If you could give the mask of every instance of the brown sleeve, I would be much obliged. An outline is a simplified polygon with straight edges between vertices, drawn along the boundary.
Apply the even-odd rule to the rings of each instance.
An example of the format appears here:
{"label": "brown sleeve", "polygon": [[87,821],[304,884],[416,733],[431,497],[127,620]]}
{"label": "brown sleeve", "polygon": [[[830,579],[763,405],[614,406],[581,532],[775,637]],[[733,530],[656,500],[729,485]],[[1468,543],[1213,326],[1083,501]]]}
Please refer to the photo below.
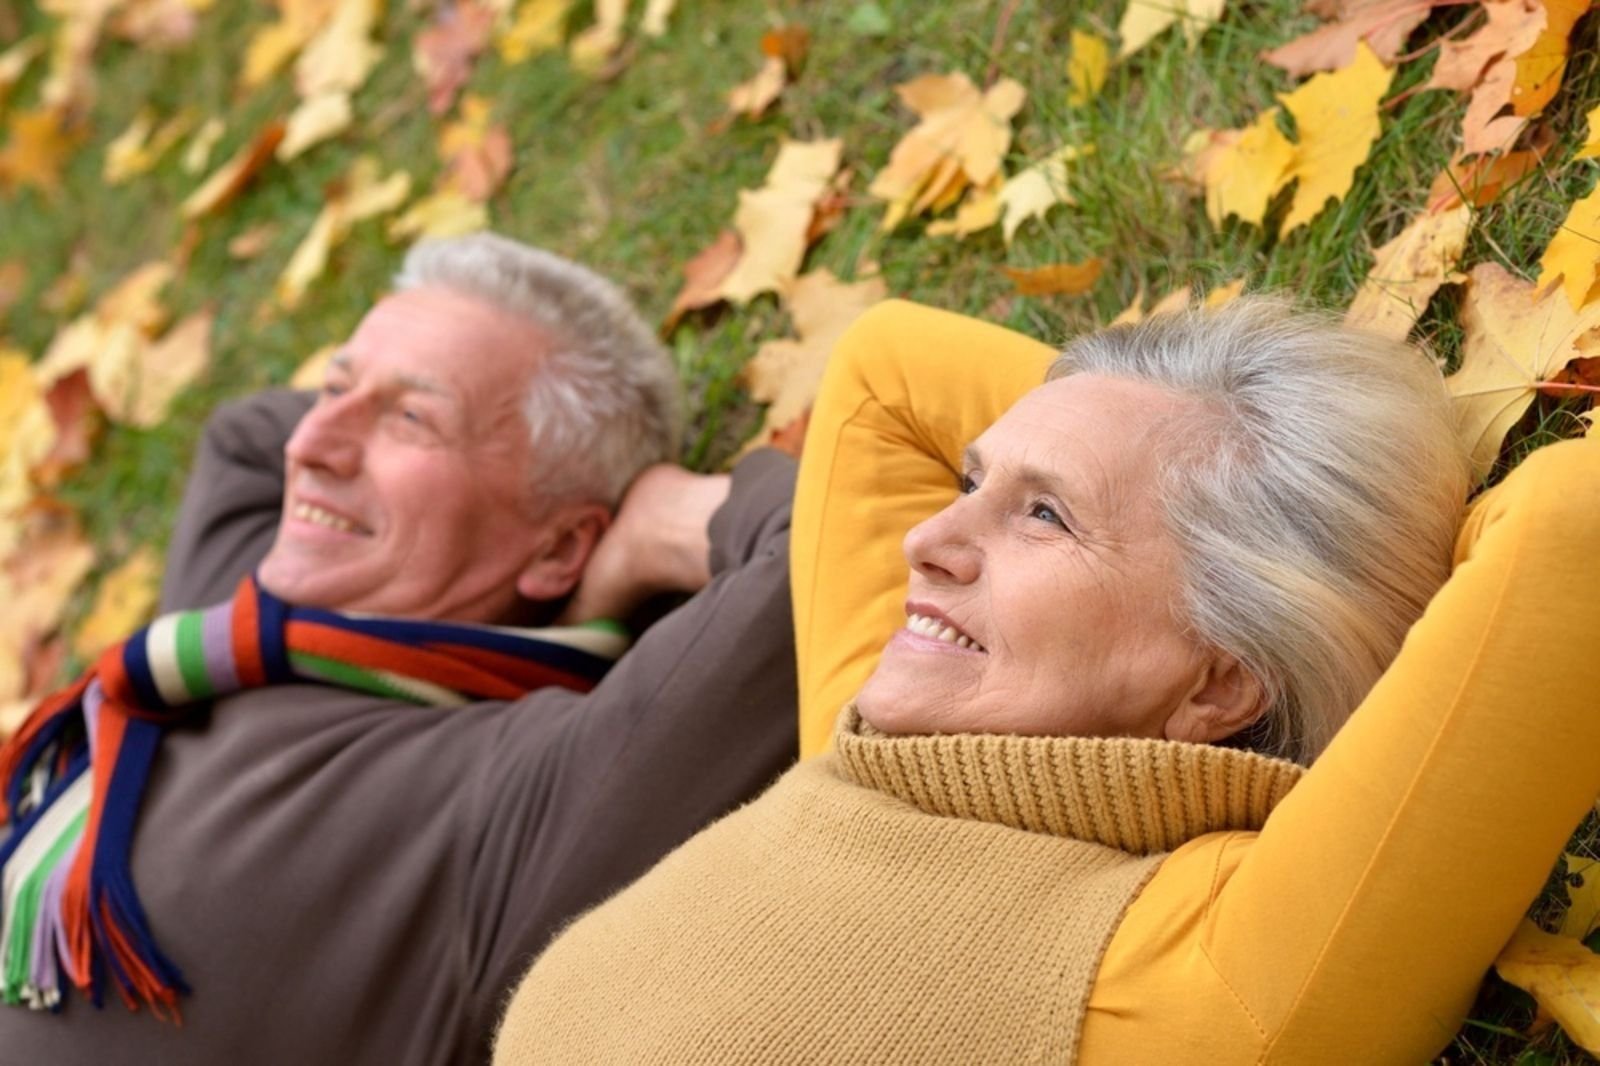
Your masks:
{"label": "brown sleeve", "polygon": [[274,539],[279,521],[284,475],[284,446],[297,423],[316,399],[313,393],[273,390],[219,407],[206,422],[186,487],[184,498],[168,551],[160,605],[162,612],[206,606],[229,598],[240,579],[264,558]]}

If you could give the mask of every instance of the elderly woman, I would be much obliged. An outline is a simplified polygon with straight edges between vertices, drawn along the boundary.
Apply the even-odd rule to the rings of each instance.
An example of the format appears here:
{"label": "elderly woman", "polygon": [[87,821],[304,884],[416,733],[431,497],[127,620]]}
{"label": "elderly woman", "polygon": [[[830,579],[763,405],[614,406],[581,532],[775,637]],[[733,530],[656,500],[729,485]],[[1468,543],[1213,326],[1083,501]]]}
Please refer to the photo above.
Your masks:
{"label": "elderly woman", "polygon": [[[842,704],[831,752],[801,763],[758,800],[714,825],[559,937],[523,980],[499,1035],[496,1062],[1374,1063],[1424,1061],[1450,1040],[1481,978],[1600,785],[1600,659],[1572,645],[1600,621],[1600,441],[1561,443],[1538,452],[1459,523],[1469,478],[1436,370],[1415,351],[1297,315],[1276,301],[1244,300],[1218,312],[1159,318],[1077,340],[1060,356],[999,328],[901,303],[871,311],[840,345],[817,405],[804,458],[792,554],[805,746],[816,750]],[[910,585],[890,548],[902,538]]]}

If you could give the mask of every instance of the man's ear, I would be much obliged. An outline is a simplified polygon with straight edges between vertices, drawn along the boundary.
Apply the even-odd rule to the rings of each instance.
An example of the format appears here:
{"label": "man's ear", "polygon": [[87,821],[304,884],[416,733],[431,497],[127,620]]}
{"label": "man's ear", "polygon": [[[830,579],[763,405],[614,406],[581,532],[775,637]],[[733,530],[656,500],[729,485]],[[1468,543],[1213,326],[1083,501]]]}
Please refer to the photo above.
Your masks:
{"label": "man's ear", "polygon": [[1233,656],[1218,651],[1204,664],[1199,678],[1165,723],[1164,734],[1165,739],[1209,744],[1225,739],[1252,724],[1265,709],[1265,693],[1260,681]]}
{"label": "man's ear", "polygon": [[563,505],[544,523],[544,529],[535,542],[529,561],[518,576],[517,591],[525,599],[536,602],[554,601],[567,595],[576,587],[594,548],[611,521],[612,512],[602,504],[578,502]]}

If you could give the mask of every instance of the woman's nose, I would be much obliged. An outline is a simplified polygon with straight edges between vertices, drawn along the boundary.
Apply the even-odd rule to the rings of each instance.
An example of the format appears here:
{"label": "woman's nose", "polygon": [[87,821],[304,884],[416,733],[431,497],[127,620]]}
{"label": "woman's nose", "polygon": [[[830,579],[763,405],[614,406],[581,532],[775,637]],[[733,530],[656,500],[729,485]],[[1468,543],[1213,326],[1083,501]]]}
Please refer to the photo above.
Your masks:
{"label": "woman's nose", "polygon": [[360,469],[362,452],[362,415],[358,404],[343,397],[324,397],[304,416],[287,442],[285,451],[289,460],[302,466],[320,469],[339,477],[351,477]]}
{"label": "woman's nose", "polygon": [[904,538],[903,551],[910,566],[928,580],[943,583],[967,584],[977,579],[981,569],[981,553],[975,542],[970,525],[973,515],[969,514],[971,499],[961,496],[941,511],[913,527]]}

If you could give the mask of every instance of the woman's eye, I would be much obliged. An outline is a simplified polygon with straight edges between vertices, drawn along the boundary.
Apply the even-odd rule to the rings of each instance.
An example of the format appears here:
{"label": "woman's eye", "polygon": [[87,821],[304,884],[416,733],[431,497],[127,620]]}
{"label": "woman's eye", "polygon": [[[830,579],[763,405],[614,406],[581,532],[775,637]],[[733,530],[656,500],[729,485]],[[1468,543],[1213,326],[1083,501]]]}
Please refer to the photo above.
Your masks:
{"label": "woman's eye", "polygon": [[1029,513],[1031,517],[1066,529],[1066,525],[1059,515],[1050,505],[1043,503],[1035,503],[1031,508]]}

